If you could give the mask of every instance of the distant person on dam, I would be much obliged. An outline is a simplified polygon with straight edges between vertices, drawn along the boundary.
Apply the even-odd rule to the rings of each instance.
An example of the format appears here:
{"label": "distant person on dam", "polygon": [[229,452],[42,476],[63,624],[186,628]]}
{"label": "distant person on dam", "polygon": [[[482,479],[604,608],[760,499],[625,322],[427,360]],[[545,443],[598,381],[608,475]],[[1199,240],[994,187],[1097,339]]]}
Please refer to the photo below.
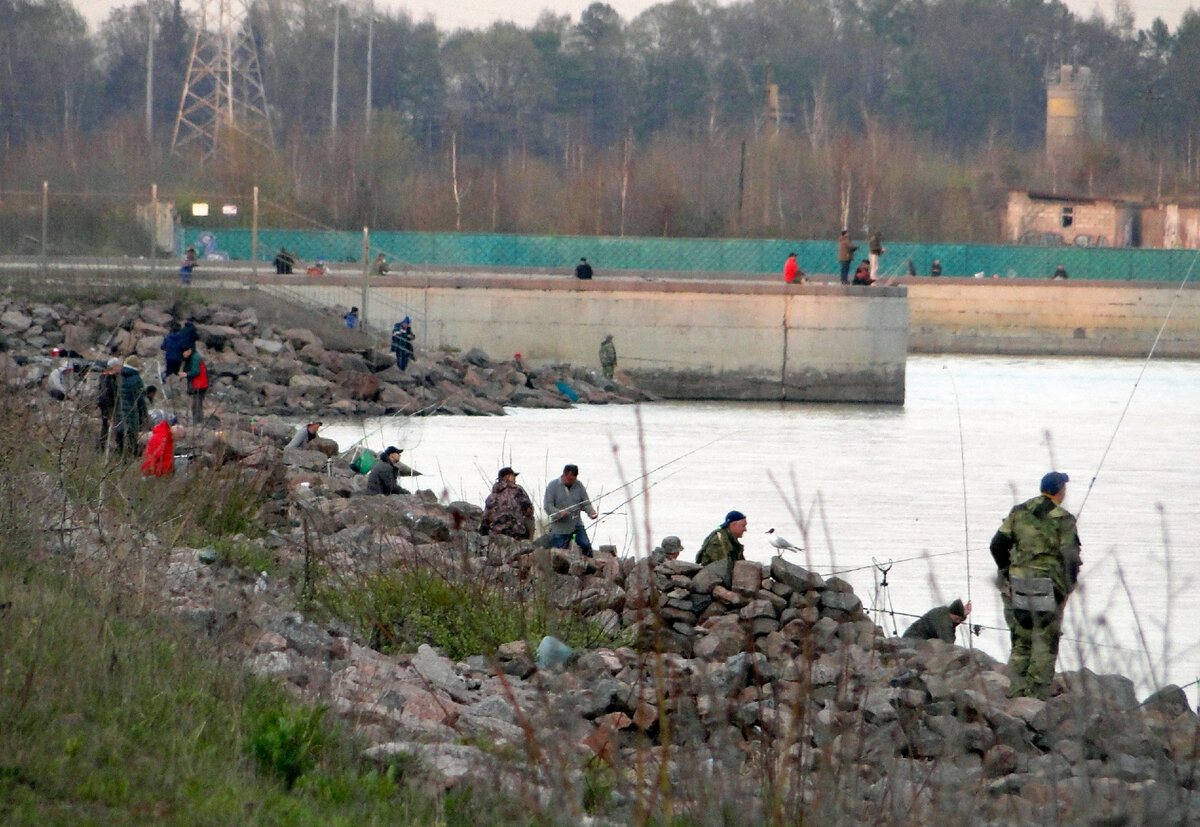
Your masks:
{"label": "distant person on dam", "polygon": [[592,280],[594,272],[592,267],[588,262],[586,258],[581,258],[579,263],[575,269],[575,278],[582,280]]}
{"label": "distant person on dam", "polygon": [[864,259],[860,263],[856,269],[851,284],[859,286],[871,286],[876,280],[871,274],[869,261]]}
{"label": "distant person on dam", "polygon": [[1011,639],[1009,697],[1027,696],[1044,699],[1054,675],[1066,601],[1075,588],[1081,564],[1081,547],[1074,516],[1061,507],[1069,480],[1068,474],[1052,471],[1042,477],[1039,495],[1012,508],[991,540],[990,550],[998,568],[999,582]]}
{"label": "distant person on dam", "polygon": [[859,247],[851,243],[850,235],[848,230],[843,229],[839,235],[838,244],[838,259],[841,284],[849,284],[849,274],[850,266],[855,252]]}
{"label": "distant person on dam", "polygon": [[795,252],[790,252],[785,262],[783,272],[785,283],[790,284],[796,283],[803,284],[806,280],[806,273],[798,266],[797,255]]}
{"label": "distant person on dam", "polygon": [[942,276],[942,266],[939,259],[935,259],[930,266],[930,277],[938,277]]}
{"label": "distant person on dam", "polygon": [[1069,277],[1066,268],[1060,262],[1051,277],[1052,280],[1067,280]]}
{"label": "distant person on dam", "polygon": [[877,229],[870,234],[868,241],[869,258],[870,274],[873,280],[878,278],[879,265],[881,256],[887,251],[883,245],[881,232]]}
{"label": "distant person on dam", "polygon": [[599,360],[605,377],[611,380],[614,376],[615,369],[617,365],[617,354],[612,334],[608,334],[603,341],[599,349]]}

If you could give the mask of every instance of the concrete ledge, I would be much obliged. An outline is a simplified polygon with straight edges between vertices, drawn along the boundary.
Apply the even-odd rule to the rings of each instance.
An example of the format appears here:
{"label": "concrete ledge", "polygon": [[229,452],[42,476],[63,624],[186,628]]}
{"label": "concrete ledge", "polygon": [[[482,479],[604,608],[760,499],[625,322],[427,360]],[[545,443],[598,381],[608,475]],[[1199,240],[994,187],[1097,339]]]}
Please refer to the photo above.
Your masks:
{"label": "concrete ledge", "polygon": [[[368,307],[417,307],[423,323],[419,342],[429,349],[478,347],[498,359],[520,352],[525,363],[535,367],[557,363],[598,364],[598,347],[606,334],[615,335],[619,368],[635,385],[664,398],[862,402],[902,404],[909,332],[906,289],[725,281],[653,281],[613,278],[580,281],[570,276],[516,275],[509,273],[410,273],[369,279]],[[314,280],[270,276],[262,284],[287,284],[288,295],[331,303],[358,303],[363,277],[326,277]],[[375,315],[376,324],[389,321]]]}
{"label": "concrete ledge", "polygon": [[908,348],[914,353],[966,353],[1008,355],[1146,356],[1161,328],[1164,332],[1155,353],[1165,357],[1200,358],[1200,283],[1179,290],[1178,285],[1098,281],[1076,282],[912,278],[903,280],[909,291],[911,329]]}

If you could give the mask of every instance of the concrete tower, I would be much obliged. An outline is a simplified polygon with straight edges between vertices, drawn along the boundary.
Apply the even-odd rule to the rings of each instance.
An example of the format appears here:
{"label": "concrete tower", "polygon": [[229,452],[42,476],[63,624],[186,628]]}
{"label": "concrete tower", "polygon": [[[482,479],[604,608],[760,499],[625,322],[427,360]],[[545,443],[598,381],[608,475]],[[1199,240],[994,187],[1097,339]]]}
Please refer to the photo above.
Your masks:
{"label": "concrete tower", "polygon": [[1103,130],[1103,105],[1101,91],[1089,68],[1063,64],[1047,81],[1046,151],[1048,159],[1062,161],[1077,155],[1088,141],[1101,138]]}

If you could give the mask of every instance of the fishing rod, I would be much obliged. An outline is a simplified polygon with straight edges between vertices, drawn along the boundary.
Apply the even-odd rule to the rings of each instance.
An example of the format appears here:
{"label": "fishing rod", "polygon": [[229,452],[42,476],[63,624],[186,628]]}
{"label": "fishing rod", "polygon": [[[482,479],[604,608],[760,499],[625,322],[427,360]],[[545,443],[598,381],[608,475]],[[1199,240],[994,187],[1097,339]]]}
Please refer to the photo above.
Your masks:
{"label": "fishing rod", "polygon": [[[740,430],[720,435],[715,438],[649,470],[637,477],[593,498],[589,498],[593,505],[602,500],[632,486],[653,474],[723,440],[741,433]],[[663,480],[659,481],[640,490],[612,508],[612,512],[640,496]],[[563,509],[560,513],[564,516],[582,510],[582,503]],[[601,519],[598,515],[597,522]]]}
{"label": "fishing rod", "polygon": [[1127,414],[1135,394],[1164,333],[1176,306],[1200,256],[1199,251],[1192,259],[1191,263],[1177,289],[1166,314],[1139,372],[1095,471],[1090,480],[1082,502],[1076,514],[1076,520],[1079,520],[1104,463]]}
{"label": "fishing rod", "polygon": [[955,400],[960,452],[960,474],[962,486],[964,533],[964,553],[966,565],[966,575],[968,603],[972,601],[971,590],[971,579],[969,546],[970,542],[969,527],[969,517],[967,495],[967,481],[965,461],[965,443],[961,412],[960,398],[954,374],[948,365],[943,365],[943,369],[947,371],[950,378]]}

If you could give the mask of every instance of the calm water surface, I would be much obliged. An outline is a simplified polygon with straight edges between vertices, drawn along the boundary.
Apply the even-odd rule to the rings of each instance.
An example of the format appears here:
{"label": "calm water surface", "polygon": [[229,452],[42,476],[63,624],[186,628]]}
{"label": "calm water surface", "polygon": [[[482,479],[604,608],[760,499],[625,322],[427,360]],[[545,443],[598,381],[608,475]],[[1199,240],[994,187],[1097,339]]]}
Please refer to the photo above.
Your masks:
{"label": "calm water surface", "polygon": [[[1142,361],[963,357],[912,357],[907,364],[907,403],[901,407],[756,403],[664,403],[549,411],[514,409],[506,417],[385,420],[329,426],[323,432],[346,446],[362,437],[375,450],[393,443],[406,449],[404,460],[424,472],[419,487],[482,504],[498,467],[511,464],[538,505],[545,485],[572,461],[603,516],[588,528],[595,543],[612,543],[621,554],[643,555],[665,534],[679,534],[689,558],[730,508],[748,514],[747,557],[766,562],[774,553],[764,532],[771,527],[806,550],[794,559],[824,574],[841,573],[867,605],[894,610],[875,619],[888,630],[904,630],[911,616],[958,597],[975,603],[971,621],[988,627],[970,643],[1004,660],[1009,648],[987,543],[1011,505],[1034,495],[1041,475],[1052,467],[1072,475],[1065,507],[1079,513],[1085,560],[1080,589],[1071,600],[1059,666],[1133,676],[1141,696],[1165,683],[1188,684],[1200,677],[1198,542],[1200,535],[1200,362]],[[880,568],[891,561],[887,590],[880,589]]]}

